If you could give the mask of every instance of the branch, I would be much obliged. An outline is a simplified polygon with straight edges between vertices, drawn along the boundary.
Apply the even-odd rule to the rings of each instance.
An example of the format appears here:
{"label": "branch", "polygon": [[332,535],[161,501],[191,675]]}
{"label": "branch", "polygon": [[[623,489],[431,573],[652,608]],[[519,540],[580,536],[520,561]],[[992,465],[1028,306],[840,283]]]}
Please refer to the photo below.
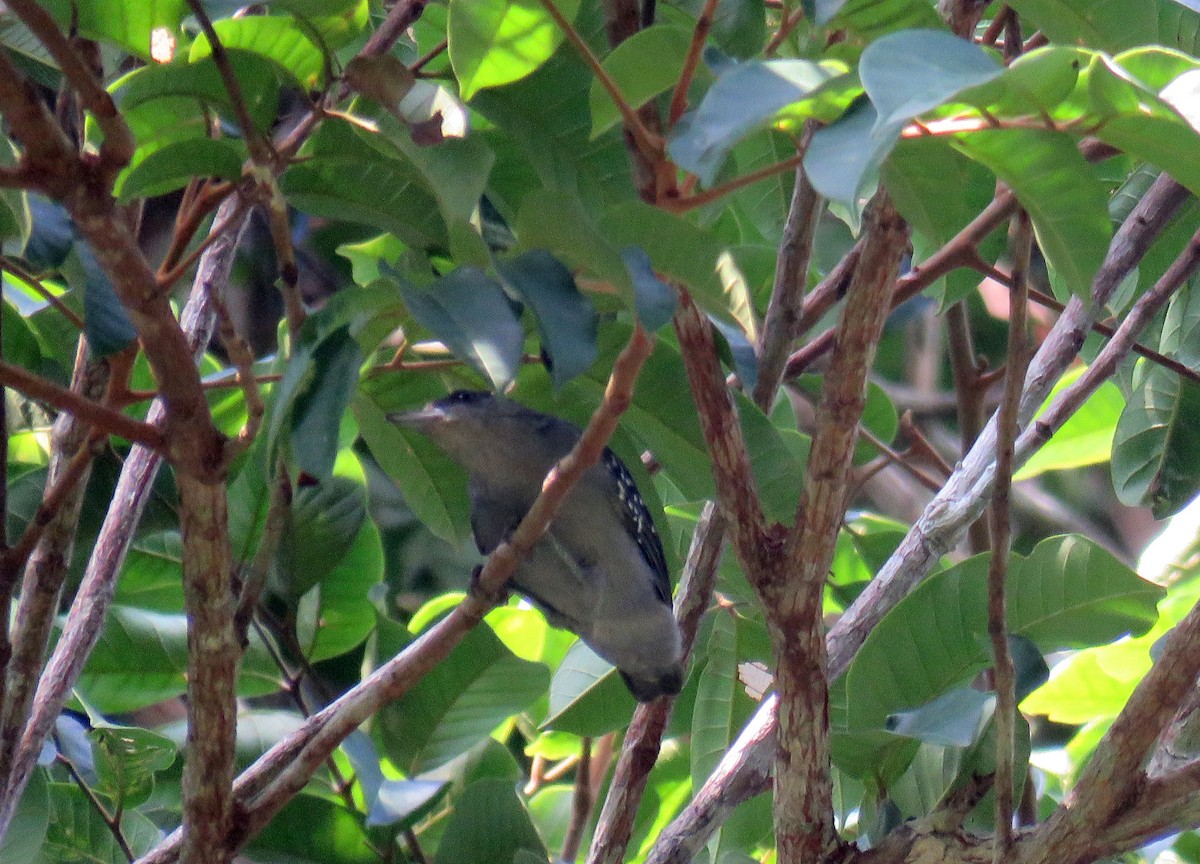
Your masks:
{"label": "branch", "polygon": [[995,796],[996,800],[994,862],[1001,864],[1006,859],[1013,842],[1013,786],[1015,767],[1016,674],[1008,640],[1006,583],[1011,546],[1011,494],[1015,441],[1018,430],[1018,412],[1028,353],[1026,323],[1028,301],[1027,280],[1032,243],[1032,222],[1023,210],[1015,218],[1013,249],[1014,266],[1009,319],[1008,356],[1003,399],[997,415],[995,485],[991,508],[991,555],[988,572],[988,629],[992,647],[994,685],[997,701],[995,717],[996,739]]}
{"label": "branch", "polygon": [[[125,462],[112,499],[120,504],[109,508],[63,628],[63,632],[38,683],[31,715],[23,731],[9,783],[0,796],[0,837],[5,835],[42,747],[98,638],[115,589],[115,582],[144,507],[151,494],[153,482],[163,457],[157,452],[140,445],[135,446]],[[240,225],[211,246],[201,262],[182,319],[192,349],[199,356],[211,340],[213,319],[207,300],[212,287],[226,284],[240,235]],[[165,409],[160,399],[151,406],[147,419],[151,425],[161,421]],[[214,225],[220,225],[236,202],[230,198],[222,206]]]}
{"label": "branch", "polygon": [[815,232],[822,208],[822,200],[809,181],[803,167],[796,169],[794,188],[778,254],[773,288],[765,318],[758,348],[758,372],[753,395],[755,403],[768,413],[783,378],[783,371],[794,341],[799,335],[808,272]]}
{"label": "branch", "polygon": [[77,93],[84,108],[94,117],[104,136],[100,151],[100,161],[107,184],[129,163],[136,145],[133,135],[109,94],[100,83],[47,11],[32,0],[11,0],[8,5],[33,33],[54,58],[67,80]]}
{"label": "branch", "polygon": [[253,163],[259,166],[268,166],[272,159],[270,148],[257,129],[250,114],[241,88],[238,82],[227,53],[209,17],[200,0],[186,0],[194,16],[208,40],[214,64],[217,68],[234,111],[234,114]]}
{"label": "branch", "polygon": [[761,588],[776,663],[775,682],[779,703],[779,728],[775,775],[775,835],[780,862],[811,860],[834,840],[828,717],[828,696],[822,604],[824,584],[847,505],[853,453],[864,407],[866,381],[888,312],[888,301],[908,239],[908,228],[883,189],[866,209],[867,239],[849,289],[830,368],[824,378],[811,450],[794,528],[787,541],[783,565],[774,572],[778,581]]}
{"label": "branch", "polygon": [[236,678],[241,649],[234,625],[234,599],[231,573],[226,490],[224,483],[204,483],[185,474],[176,473],[180,496],[180,522],[183,546],[183,576],[185,607],[188,617],[187,719],[188,739],[182,781],[182,836],[180,859],[185,864],[219,864],[233,858],[229,849],[233,804],[232,786],[236,745]]}
{"label": "branch", "polygon": [[718,0],[706,0],[701,10],[694,27],[689,49],[684,61],[679,78],[673,90],[669,106],[667,127],[671,130],[687,108],[687,94],[703,51],[704,44],[713,24],[713,18]]}
{"label": "branch", "polygon": [[560,857],[563,862],[574,864],[578,856],[583,834],[595,803],[595,797],[592,782],[592,738],[584,737],[581,742],[580,757],[577,764],[571,816],[563,842]]}
{"label": "branch", "polygon": [[117,435],[129,441],[157,450],[164,449],[165,441],[162,432],[151,424],[139,421],[71,390],[62,387],[27,371],[22,367],[0,360],[0,383],[17,389],[30,398],[49,404],[108,434]]}
{"label": "branch", "polygon": [[[999,193],[989,205],[948,243],[896,281],[890,307],[893,309],[915,296],[935,281],[955,269],[969,262],[969,252],[1015,212],[1017,202],[1011,192],[1006,190]],[[785,374],[789,379],[800,374],[818,357],[830,350],[835,342],[835,331],[829,328],[789,358]]]}
{"label": "branch", "polygon": [[668,198],[660,202],[660,206],[672,213],[683,213],[720,199],[726,195],[771,176],[797,168],[803,163],[803,153],[769,165],[687,197]]}
{"label": "branch", "polygon": [[[4,678],[5,698],[0,733],[0,793],[5,788],[14,763],[21,734],[30,712],[30,706],[46,652],[53,622],[59,608],[60,593],[73,557],[76,535],[89,471],[92,463],[89,458],[80,477],[58,503],[54,516],[41,535],[25,567],[14,628],[11,659]],[[51,434],[51,457],[46,488],[54,488],[87,444],[90,431],[88,424],[65,412],[55,420]],[[102,398],[110,379],[109,362],[89,359],[85,340],[81,338],[77,349],[71,387],[89,401]]]}
{"label": "branch", "polygon": [[[990,425],[872,582],[832,628],[826,639],[830,680],[844,673],[863,640],[880,619],[921,581],[944,552],[954,547],[971,521],[979,517],[989,493],[995,444]],[[1157,180],[1117,231],[1103,265],[1095,278],[1089,306],[1074,298],[1043,343],[1027,375],[1020,413],[1030,416],[1045,399],[1056,381],[1074,359],[1095,317],[1087,309],[1100,309],[1188,197],[1188,191],[1165,174]],[[709,836],[739,803],[761,790],[769,775],[774,746],[776,699],[767,698],[710,777],[676,819],[661,834],[646,864],[683,864],[703,846]],[[1080,387],[1083,377],[1070,388],[1075,401],[1066,409],[1068,416],[1100,382]],[[1023,462],[1033,450],[1018,447],[1018,460]]]}
{"label": "branch", "polygon": [[760,559],[767,536],[766,524],[740,425],[718,361],[710,323],[701,313],[686,290],[681,290],[677,309],[673,320],[695,405],[712,464],[719,500],[729,520],[730,537],[747,574],[752,579],[761,572]]}

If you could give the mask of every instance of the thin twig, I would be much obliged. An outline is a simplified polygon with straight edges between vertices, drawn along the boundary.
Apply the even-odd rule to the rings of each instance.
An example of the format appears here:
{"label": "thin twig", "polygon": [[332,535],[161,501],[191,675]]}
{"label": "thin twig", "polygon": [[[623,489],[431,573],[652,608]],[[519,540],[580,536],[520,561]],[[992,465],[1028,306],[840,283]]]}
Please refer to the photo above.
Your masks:
{"label": "thin twig", "polygon": [[410,71],[415,75],[419,73],[425,66],[447,49],[448,43],[448,39],[442,39],[441,41],[410,66]]}
{"label": "thin twig", "polygon": [[577,859],[584,831],[591,816],[595,801],[591,778],[592,750],[592,739],[584,736],[581,742],[574,786],[571,817],[566,830],[561,851],[561,861],[571,864]]}
{"label": "thin twig", "polygon": [[211,292],[210,303],[216,317],[216,332],[236,373],[236,380],[243,393],[247,415],[246,425],[239,433],[237,441],[242,449],[247,449],[257,436],[265,410],[262,397],[254,371],[254,356],[245,340],[237,332],[227,308],[216,293]]}
{"label": "thin twig", "polygon": [[0,383],[10,386],[31,398],[49,404],[60,410],[66,411],[108,434],[113,434],[154,449],[161,449],[165,443],[163,433],[154,426],[127,416],[105,405],[98,403],[31,373],[19,366],[0,360]]}
{"label": "thin twig", "polygon": [[[960,300],[950,305],[945,314],[948,352],[956,401],[960,443],[959,457],[969,452],[985,423],[985,407],[988,385],[982,377],[987,365],[976,355],[966,300]],[[987,523],[979,519],[969,530],[968,535],[972,553],[980,553],[991,547]]]}
{"label": "thin twig", "polygon": [[803,18],[804,14],[803,4],[798,4],[796,8],[782,21],[779,28],[771,37],[764,49],[764,55],[771,56],[776,52],[784,40],[795,28]]}
{"label": "thin twig", "polygon": [[682,213],[718,200],[726,195],[771,176],[791,170],[799,166],[803,160],[803,153],[797,155],[754,171],[690,196],[664,199],[660,204],[663,208],[673,213]]}
{"label": "thin twig", "polygon": [[17,261],[5,256],[0,259],[0,270],[7,270],[26,284],[76,327],[78,331],[83,331],[85,325],[82,318],[44,285],[42,280],[30,272]]}
{"label": "thin twig", "polygon": [[73,763],[60,752],[56,752],[55,757],[56,763],[64,767],[72,779],[112,834],[122,851],[127,861],[131,862],[135,861],[135,856],[121,829],[119,816],[110,815],[103,804],[88,785]]}
{"label": "thin twig", "polygon": [[235,627],[240,639],[245,642],[248,630],[269,575],[271,564],[279,547],[292,499],[292,487],[282,458],[276,462],[276,475],[272,483],[268,507],[258,545],[242,586],[235,615]]}
{"label": "thin twig", "polygon": [[582,57],[616,106],[627,129],[633,137],[639,149],[647,159],[659,160],[664,152],[664,141],[645,127],[633,107],[629,105],[618,85],[571,23],[558,8],[554,0],[540,0],[541,4],[560,29]]}
{"label": "thin twig", "polygon": [[687,94],[703,51],[704,46],[713,23],[713,17],[717,4],[717,0],[706,0],[701,10],[694,27],[691,41],[681,71],[680,76],[675,85],[669,105],[667,129],[673,129],[687,107]]}
{"label": "thin twig", "polygon": [[1032,222],[1022,209],[1014,219],[1012,251],[1013,275],[1009,320],[1008,358],[1003,399],[997,417],[995,481],[990,514],[992,551],[988,572],[988,627],[993,656],[993,675],[997,701],[995,716],[996,740],[995,796],[996,800],[994,862],[1000,864],[1006,860],[1013,842],[1012,825],[1014,806],[1016,685],[1014,664],[1008,641],[1006,583],[1012,536],[1010,499],[1020,398],[1029,354],[1026,330],[1028,269],[1032,244]]}
{"label": "thin twig", "polygon": [[[200,256],[194,252],[189,257],[189,263],[181,268],[176,266],[204,219],[230,195],[239,188],[233,183],[228,181],[215,182],[206,181],[203,191],[189,196],[186,192],[192,190],[193,184],[189,184],[185,193],[185,198],[177,212],[171,243],[156,272],[156,280],[160,286],[167,287],[172,285],[191,265]],[[211,238],[221,232],[217,230],[211,230],[204,243],[211,242]]]}
{"label": "thin twig", "polygon": [[166,258],[156,275],[156,282],[162,290],[168,289],[207,253],[212,245],[219,242],[225,235],[225,231],[237,224],[246,217],[250,205],[239,198],[236,206],[229,212],[222,224],[214,226],[204,240],[188,253],[186,257],[167,270],[163,269],[170,257]]}

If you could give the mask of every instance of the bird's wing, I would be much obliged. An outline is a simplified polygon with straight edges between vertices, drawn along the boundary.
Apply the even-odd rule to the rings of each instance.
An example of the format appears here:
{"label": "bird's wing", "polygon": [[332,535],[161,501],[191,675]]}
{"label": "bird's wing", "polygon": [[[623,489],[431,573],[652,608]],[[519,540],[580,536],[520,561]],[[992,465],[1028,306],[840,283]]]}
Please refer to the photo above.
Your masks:
{"label": "bird's wing", "polygon": [[642,497],[629,470],[617,455],[607,447],[603,455],[603,461],[617,484],[620,513],[627,530],[635,539],[643,557],[653,573],[655,592],[666,605],[671,605],[671,588],[668,567],[659,534]]}

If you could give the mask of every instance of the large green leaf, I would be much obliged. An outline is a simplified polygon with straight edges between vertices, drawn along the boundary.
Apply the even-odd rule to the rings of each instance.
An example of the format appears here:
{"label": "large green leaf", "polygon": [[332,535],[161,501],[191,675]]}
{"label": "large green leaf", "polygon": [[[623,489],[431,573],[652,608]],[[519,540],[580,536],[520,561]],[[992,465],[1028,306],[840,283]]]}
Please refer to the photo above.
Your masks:
{"label": "large green leaf", "polygon": [[[81,789],[73,783],[56,783],[49,783],[49,822],[41,852],[44,860],[55,862],[86,862],[90,864],[128,864],[128,858],[104,818]],[[120,822],[121,835],[135,856],[145,855],[160,842],[160,829],[144,815],[136,810],[128,809],[123,812]]]}
{"label": "large green leaf", "polygon": [[987,166],[1009,185],[1031,217],[1039,244],[1049,265],[1077,296],[1089,297],[1092,279],[1106,255],[1112,231],[1107,211],[1107,191],[1087,164],[1070,137],[1059,133],[1016,129],[982,131],[956,136],[955,143],[965,154]]}
{"label": "large green leaf", "polygon": [[1112,478],[1119,500],[1128,506],[1149,506],[1156,518],[1163,518],[1176,512],[1194,497],[1200,486],[1200,450],[1195,445],[1194,430],[1200,427],[1200,386],[1170,370],[1142,361],[1135,388],[1117,424],[1112,453]]}
{"label": "large green leaf", "polygon": [[1009,5],[1053,41],[1068,44],[1084,44],[1102,50],[1111,52],[1156,41],[1158,36],[1158,4],[1154,2],[1137,3],[1132,6],[1120,0],[1015,0]]}
{"label": "large green leaf", "polygon": [[16,807],[9,829],[0,841],[0,864],[26,864],[35,860],[46,836],[50,817],[46,773],[40,768],[34,770]]}
{"label": "large green leaf", "polygon": [[548,357],[549,370],[556,388],[590,368],[596,357],[597,315],[592,305],[580,292],[570,271],[560,262],[544,250],[535,250],[518,257],[497,263],[497,269],[506,286],[521,300],[530,306],[537,320],[543,349]]}
{"label": "large green leaf", "polygon": [[[16,248],[23,248],[31,232],[31,220],[27,195],[22,189],[0,189],[0,241],[15,240]],[[0,137],[0,167],[13,167],[16,163],[16,153],[10,141]]]}
{"label": "large green leaf", "polygon": [[184,187],[194,178],[215,177],[230,180],[240,178],[243,162],[249,157],[243,143],[227,139],[195,138],[166,145],[147,155],[128,171],[121,175],[115,189],[118,198],[123,204],[136,197],[149,197],[164,194]]}
{"label": "large green leaf", "polygon": [[936,27],[943,24],[930,4],[919,0],[801,0],[817,23],[832,28],[845,27],[853,30],[866,39],[891,31],[926,27]]}
{"label": "large green leaf", "polygon": [[[271,60],[287,71],[305,91],[319,88],[325,69],[325,60],[321,50],[301,27],[289,16],[259,15],[221,19],[213,22],[214,29],[223,46],[230,49],[240,49]],[[212,55],[211,48],[205,35],[201,33],[192,45],[189,60],[194,63]]]}
{"label": "large green leaf", "polygon": [[669,153],[680,166],[694,172],[707,184],[711,184],[733,146],[752,131],[765,125],[787,108],[787,119],[794,123],[810,117],[828,122],[836,117],[860,91],[844,64],[836,61],[769,60],[748,62],[727,67],[705,94],[698,108],[680,123],[669,144]]}
{"label": "large green leaf", "polygon": [[599,736],[621,728],[628,724],[636,703],[613,666],[601,658],[581,641],[576,641],[568,651],[551,681],[548,718],[543,723],[544,728],[586,736]]}
{"label": "large green leaf", "polygon": [[307,596],[301,600],[297,633],[311,663],[342,655],[361,644],[373,631],[375,624],[375,609],[371,601],[372,591],[382,581],[384,570],[384,555],[379,530],[372,522],[366,522],[335,565],[316,587],[311,602]]}
{"label": "large green leaf", "polygon": [[[478,90],[510,83],[529,75],[552,56],[565,36],[539,0],[451,0],[448,28],[449,53],[464,101],[470,99]],[[555,0],[556,7],[568,21],[573,20],[579,8],[579,0]]]}
{"label": "large green leaf", "polygon": [[[183,614],[166,614],[115,604],[109,610],[101,636],[80,677],[78,686],[85,698],[99,710],[109,713],[126,712],[182,695],[186,690],[187,650],[187,617]],[[239,668],[238,693],[243,696],[263,695],[278,690],[278,670],[260,642],[253,638]]]}
{"label": "large green leaf", "polygon": [[[1110,381],[1105,381],[1026,463],[1014,476],[1014,480],[1028,479],[1048,471],[1065,470],[1108,461],[1111,457],[1115,431],[1126,402],[1118,387]],[[1044,403],[1043,408],[1049,405],[1061,391],[1076,381],[1087,369],[1081,366],[1071,370],[1058,381]]]}
{"label": "large green leaf", "polygon": [[468,862],[505,862],[546,861],[547,853],[527,810],[511,782],[495,779],[477,781],[467,786],[460,797],[438,848],[435,864],[464,864]]}
{"label": "large green leaf", "polygon": [[460,358],[470,363],[499,390],[503,390],[515,377],[523,357],[524,334],[516,315],[499,282],[480,268],[469,264],[426,286],[400,281],[400,291],[411,314]]}
{"label": "large green leaf", "polygon": [[[513,714],[520,712],[545,693],[551,679],[546,666],[518,659],[500,641],[489,627],[475,627],[455,648],[449,656],[415,684],[403,697],[380,710],[378,728],[382,748],[395,765],[407,773],[419,773],[442,765],[470,750]],[[380,660],[387,659],[389,652],[402,648],[401,634],[388,633],[399,625],[391,624],[389,629],[381,627],[378,635]]]}
{"label": "large green leaf", "polygon": [[[929,578],[892,610],[868,637],[847,674],[849,729],[880,729],[891,713],[925,704],[952,687],[963,684],[991,663],[987,626],[987,556],[977,556]],[[1092,542],[1077,536],[1061,536],[1040,542],[1026,560],[1014,555],[1010,563],[1008,581],[1008,625],[1010,633],[1031,639],[1043,652],[1102,644],[1129,632],[1143,633],[1155,622],[1162,589],[1144,580]]]}
{"label": "large green leaf", "polygon": [[292,165],[280,178],[280,188],[295,207],[317,216],[360,222],[391,232],[404,241],[422,249],[430,247],[444,248],[447,243],[447,229],[437,201],[419,170],[408,160],[388,157],[363,141],[345,121],[327,118],[301,153],[310,158]]}
{"label": "large green leaf", "polygon": [[[604,69],[614,81],[628,104],[638,109],[653,97],[673,86],[678,78],[691,41],[691,29],[682,27],[663,25],[653,25],[635,33],[616,47],[602,63]],[[592,79],[589,100],[592,118],[592,138],[596,137],[621,121],[621,115],[611,97],[598,79]]]}
{"label": "large green leaf", "polygon": [[[156,30],[161,31],[173,42],[181,36],[180,24],[188,10],[186,0],[155,0],[151,2],[126,3],[121,0],[88,0],[84,2],[71,2],[67,0],[49,0],[43,3],[61,26],[88,38],[114,43],[145,60],[151,59]],[[158,50],[154,52],[161,63],[164,57]]]}
{"label": "large green leaf", "polygon": [[138,806],[148,799],[154,787],[154,775],[166,769],[175,761],[177,749],[169,739],[153,731],[136,727],[113,725],[96,716],[89,734],[92,744],[92,753],[100,783],[99,789],[124,807]]}
{"label": "large green leaf", "polygon": [[292,798],[264,829],[247,844],[247,854],[254,860],[290,862],[294,864],[320,864],[337,860],[340,864],[374,864],[380,859],[365,830],[361,814],[323,797],[301,794]]}
{"label": "large green leaf", "polygon": [[294,602],[332,574],[354,544],[366,521],[366,496],[360,467],[352,453],[347,452],[343,464],[343,473],[328,477],[318,484],[303,486],[295,492],[291,506],[287,512],[283,532],[276,555],[272,585],[285,597]]}

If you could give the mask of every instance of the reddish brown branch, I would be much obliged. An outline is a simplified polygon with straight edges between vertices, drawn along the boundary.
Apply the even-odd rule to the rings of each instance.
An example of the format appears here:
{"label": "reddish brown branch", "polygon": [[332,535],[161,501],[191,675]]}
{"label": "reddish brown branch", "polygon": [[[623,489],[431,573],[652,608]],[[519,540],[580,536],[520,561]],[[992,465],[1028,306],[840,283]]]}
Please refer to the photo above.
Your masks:
{"label": "reddish brown branch", "polygon": [[885,192],[880,191],[865,213],[867,239],[849,289],[830,368],[824,379],[801,501],[795,527],[788,538],[783,567],[775,571],[776,581],[761,589],[776,661],[775,684],[779,702],[779,729],[775,776],[775,832],[779,861],[792,864],[816,858],[834,842],[824,627],[821,619],[823,587],[847,504],[854,446],[865,403],[866,381],[888,311],[888,300],[908,238],[908,229]]}
{"label": "reddish brown branch", "polygon": [[718,0],[706,0],[693,29],[692,37],[679,78],[675,85],[669,105],[667,128],[672,129],[687,108],[687,94],[703,51],[704,45],[713,23],[713,18]]}
{"label": "reddish brown branch", "polygon": [[710,456],[719,499],[729,519],[730,537],[748,575],[760,572],[760,557],[766,538],[766,523],[742,433],[718,360],[711,327],[686,290],[681,290],[679,304],[673,320],[698,416]]}
{"label": "reddish brown branch", "polygon": [[1032,241],[1032,222],[1023,210],[1014,219],[1012,254],[1014,265],[1009,320],[1008,357],[1003,398],[997,416],[995,483],[990,513],[992,550],[988,572],[988,628],[993,657],[993,677],[997,700],[995,716],[996,742],[995,799],[995,863],[1006,860],[1013,842],[1013,787],[1015,774],[1016,674],[1008,640],[1006,583],[1011,545],[1011,492],[1015,443],[1018,431],[1018,414],[1028,357],[1026,326],[1028,298],[1027,283]]}
{"label": "reddish brown branch", "polygon": [[161,449],[164,445],[164,437],[160,430],[44,379],[16,365],[0,360],[0,382],[21,392],[30,398],[40,401],[67,412],[106,433],[116,435],[154,449]]}

